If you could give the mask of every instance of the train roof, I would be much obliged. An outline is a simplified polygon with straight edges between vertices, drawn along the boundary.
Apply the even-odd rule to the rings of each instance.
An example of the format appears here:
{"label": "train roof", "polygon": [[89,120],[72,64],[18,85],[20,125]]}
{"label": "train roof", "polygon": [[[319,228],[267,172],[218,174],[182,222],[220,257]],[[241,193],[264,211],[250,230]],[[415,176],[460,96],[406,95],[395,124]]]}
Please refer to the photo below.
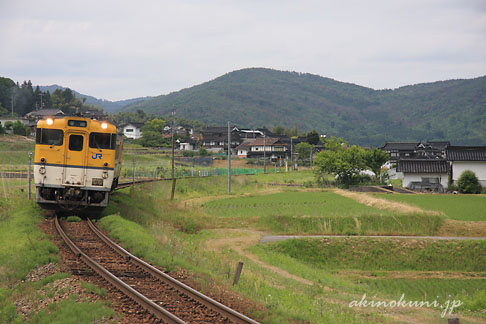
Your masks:
{"label": "train roof", "polygon": [[[69,129],[85,130],[90,132],[113,133],[117,132],[116,126],[110,122],[105,120],[97,120],[84,117],[76,116],[61,116],[59,117],[50,117],[42,119],[37,122],[37,128],[41,128],[60,129],[64,130]],[[69,126],[68,124],[69,120],[86,121],[86,126]],[[52,119],[53,123],[50,125],[48,125],[47,120]],[[107,128],[102,128],[102,124],[107,124]]]}

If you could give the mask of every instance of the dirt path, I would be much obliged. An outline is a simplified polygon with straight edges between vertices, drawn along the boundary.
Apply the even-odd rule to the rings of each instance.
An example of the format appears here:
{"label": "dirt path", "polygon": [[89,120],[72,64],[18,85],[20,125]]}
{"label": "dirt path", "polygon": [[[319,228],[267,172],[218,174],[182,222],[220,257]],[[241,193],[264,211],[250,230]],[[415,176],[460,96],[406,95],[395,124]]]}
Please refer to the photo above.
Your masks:
{"label": "dirt path", "polygon": [[262,261],[256,256],[244,250],[246,247],[257,244],[261,237],[265,233],[257,231],[236,229],[215,230],[226,235],[230,233],[230,237],[226,237],[207,241],[205,246],[210,250],[218,253],[225,247],[230,247],[238,253],[246,257],[257,264],[271,271],[279,274],[286,278],[292,279],[307,285],[311,285],[315,284],[311,281],[295,275],[291,274],[286,271],[274,266],[268,264]]}
{"label": "dirt path", "polygon": [[340,189],[334,189],[334,192],[340,195],[345,197],[350,198],[358,202],[368,206],[380,209],[394,211],[398,211],[402,213],[406,213],[411,214],[420,213],[432,215],[439,215],[442,213],[435,211],[431,211],[422,209],[418,207],[409,205],[404,203],[390,201],[383,199],[375,197],[365,193],[355,192],[348,191]]}

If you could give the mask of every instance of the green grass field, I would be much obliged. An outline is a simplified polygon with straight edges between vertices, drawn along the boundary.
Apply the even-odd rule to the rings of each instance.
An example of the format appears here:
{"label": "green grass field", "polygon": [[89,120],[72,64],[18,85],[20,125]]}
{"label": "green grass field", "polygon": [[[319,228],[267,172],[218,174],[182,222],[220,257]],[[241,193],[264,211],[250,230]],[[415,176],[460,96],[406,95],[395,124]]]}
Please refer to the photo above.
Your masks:
{"label": "green grass field", "polygon": [[402,202],[429,210],[441,211],[449,218],[456,220],[467,221],[486,221],[486,195],[449,195],[427,194],[417,194],[413,195],[407,194],[395,194],[391,195],[385,194],[376,194],[381,198],[389,200]]}
{"label": "green grass field", "polygon": [[214,217],[247,219],[258,218],[258,224],[265,229],[281,234],[342,234],[353,235],[390,234],[431,235],[435,233],[442,223],[443,219],[439,216],[416,214],[418,215],[403,214],[396,212],[385,211],[375,208],[366,206],[350,199],[329,191],[307,192],[289,191],[270,195],[255,195],[247,197],[231,198],[216,200],[204,204],[204,211]]}

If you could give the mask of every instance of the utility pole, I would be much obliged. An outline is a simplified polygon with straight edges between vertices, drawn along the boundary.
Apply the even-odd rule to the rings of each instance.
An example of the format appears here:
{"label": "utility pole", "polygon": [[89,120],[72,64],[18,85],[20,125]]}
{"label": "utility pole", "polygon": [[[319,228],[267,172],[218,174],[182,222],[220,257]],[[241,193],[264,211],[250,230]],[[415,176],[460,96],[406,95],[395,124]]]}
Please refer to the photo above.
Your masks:
{"label": "utility pole", "polygon": [[264,175],[266,172],[266,134],[264,134]]}
{"label": "utility pole", "polygon": [[173,118],[172,121],[172,126],[171,130],[172,135],[171,142],[172,150],[171,169],[172,185],[171,196],[171,200],[175,199],[174,198],[176,182],[175,175],[174,156],[175,152],[174,151],[174,133],[175,111],[171,111],[173,112],[171,114]]}
{"label": "utility pole", "polygon": [[130,194],[131,192],[131,197],[133,197],[134,191],[135,174],[136,157],[134,153],[132,156],[132,184]]}
{"label": "utility pole", "polygon": [[42,111],[43,107],[43,100],[42,99],[44,94],[42,93],[39,94],[40,98],[40,108]]}
{"label": "utility pole", "polygon": [[32,152],[29,152],[28,155],[28,199],[31,200],[31,166]]}
{"label": "utility pole", "polygon": [[291,149],[290,147],[291,154],[290,159],[291,161],[290,160],[291,166],[291,170],[293,170],[293,140],[291,136]]}
{"label": "utility pole", "polygon": [[230,123],[228,120],[228,192],[230,195],[231,191],[231,136]]}

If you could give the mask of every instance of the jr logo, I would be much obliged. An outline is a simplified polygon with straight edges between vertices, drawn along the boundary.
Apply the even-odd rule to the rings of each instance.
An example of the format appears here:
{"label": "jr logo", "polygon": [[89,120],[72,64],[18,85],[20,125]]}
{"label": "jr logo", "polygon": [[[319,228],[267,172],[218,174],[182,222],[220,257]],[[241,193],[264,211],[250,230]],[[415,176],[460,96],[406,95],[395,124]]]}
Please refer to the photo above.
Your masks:
{"label": "jr logo", "polygon": [[96,154],[93,156],[92,155],[92,159],[98,159],[98,157],[101,161],[102,157],[102,154],[98,154],[100,153]]}

